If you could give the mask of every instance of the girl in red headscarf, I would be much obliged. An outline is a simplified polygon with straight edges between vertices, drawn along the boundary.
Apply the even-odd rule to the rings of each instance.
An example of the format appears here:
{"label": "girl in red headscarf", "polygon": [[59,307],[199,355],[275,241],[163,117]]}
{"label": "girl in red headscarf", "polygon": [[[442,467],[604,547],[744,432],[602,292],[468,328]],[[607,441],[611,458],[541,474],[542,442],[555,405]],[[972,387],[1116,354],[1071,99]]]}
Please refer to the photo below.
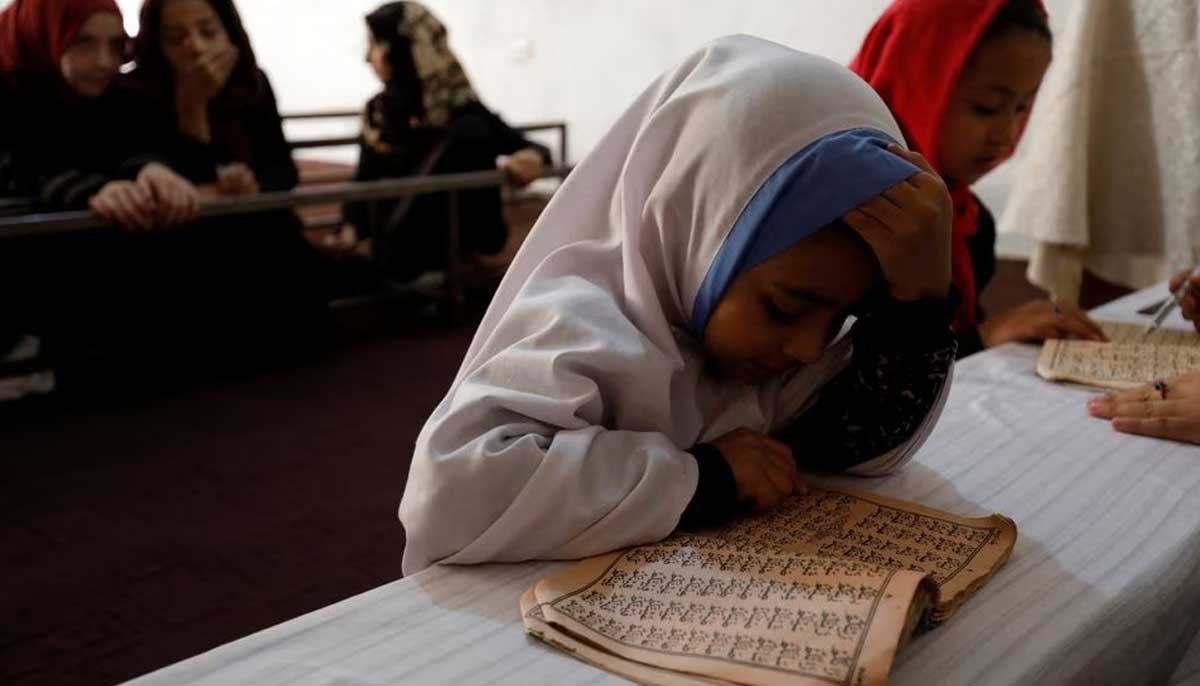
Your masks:
{"label": "girl in red headscarf", "polygon": [[[310,265],[321,255],[297,233],[275,242],[276,233],[246,231],[246,221],[191,221],[198,211],[198,188],[167,166],[167,161],[186,170],[170,144],[174,133],[161,124],[151,101],[116,80],[126,59],[128,39],[115,0],[16,0],[0,16],[0,195],[28,197],[44,210],[90,208],[133,231],[101,231],[10,240],[0,243],[0,360],[33,335],[47,341],[54,363],[75,358],[72,350],[113,347],[113,340],[148,342],[195,367],[198,358],[224,362],[225,356],[276,355],[284,343],[307,345],[324,333],[324,299]],[[174,231],[148,231],[186,222]]]}
{"label": "girl in red headscarf", "polygon": [[147,130],[135,116],[139,108],[126,102],[113,86],[125,57],[127,39],[119,10],[114,0],[17,0],[0,14],[0,94],[5,104],[0,121],[0,195],[33,197],[43,209],[73,209],[91,206],[94,211],[129,228],[142,229],[185,221],[196,214],[198,197],[194,187],[148,153]]}
{"label": "girl in red headscarf", "polygon": [[[125,56],[127,39],[120,12],[113,0],[16,0],[0,13],[0,195],[32,200],[37,210],[90,209],[130,229],[141,230],[188,221],[197,211],[197,190],[153,155],[143,139],[147,131],[136,118],[139,108],[128,102],[113,85]],[[118,329],[127,332],[152,320],[169,290],[155,264],[161,264],[160,240],[145,235],[89,234],[10,239],[0,243],[0,360],[31,368],[48,349],[59,360],[57,352]],[[46,360],[39,372],[0,377],[0,401],[53,387]]]}
{"label": "girl in red headscarf", "polygon": [[1005,342],[1067,337],[1102,340],[1103,332],[1080,310],[1043,299],[986,318],[977,300],[995,272],[995,226],[993,216],[970,190],[972,184],[1012,154],[1023,130],[1035,96],[1051,60],[1052,41],[1042,0],[896,0],[873,26],[850,67],[873,86],[889,106],[913,148],[928,157],[952,191],[956,212],[952,237],[953,280],[961,299],[954,323],[961,357]]}

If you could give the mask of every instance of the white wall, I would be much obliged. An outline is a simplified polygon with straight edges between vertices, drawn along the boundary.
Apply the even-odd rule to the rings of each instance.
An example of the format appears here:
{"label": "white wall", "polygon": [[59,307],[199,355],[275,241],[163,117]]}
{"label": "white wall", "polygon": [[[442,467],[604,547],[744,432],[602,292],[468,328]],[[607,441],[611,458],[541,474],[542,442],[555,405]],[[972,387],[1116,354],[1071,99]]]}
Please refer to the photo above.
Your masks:
{"label": "white wall", "polygon": [[[452,44],[485,102],[513,122],[563,118],[569,122],[576,159],[589,149],[621,111],[651,79],[704,42],[731,33],[753,34],[846,62],[887,0],[753,0],[706,2],[684,0],[427,0],[427,4],[449,26]],[[260,61],[273,80],[282,109],[291,111],[361,106],[379,87],[363,60],[365,45],[364,15],[381,3],[375,0],[240,0],[239,5]],[[135,29],[133,17],[141,0],[118,0]]]}

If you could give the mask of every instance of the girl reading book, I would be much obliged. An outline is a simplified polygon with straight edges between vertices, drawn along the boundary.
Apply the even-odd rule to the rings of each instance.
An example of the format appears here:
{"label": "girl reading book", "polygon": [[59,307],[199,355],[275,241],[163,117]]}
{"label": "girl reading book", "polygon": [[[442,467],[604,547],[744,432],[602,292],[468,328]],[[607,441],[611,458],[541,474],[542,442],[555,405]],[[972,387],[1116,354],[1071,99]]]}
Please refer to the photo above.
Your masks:
{"label": "girl reading book", "polygon": [[920,447],[941,410],[957,346],[949,327],[951,201],[945,185],[921,156],[905,149],[902,133],[878,94],[845,67],[771,43],[745,36],[718,39],[648,86],[567,180],[519,252],[480,326],[452,386],[419,435],[399,515],[408,535],[403,569],[408,575],[432,564],[579,558],[663,538],[679,527],[699,528],[719,523],[742,511],[768,509],[804,487],[801,470],[877,475],[897,469]]}

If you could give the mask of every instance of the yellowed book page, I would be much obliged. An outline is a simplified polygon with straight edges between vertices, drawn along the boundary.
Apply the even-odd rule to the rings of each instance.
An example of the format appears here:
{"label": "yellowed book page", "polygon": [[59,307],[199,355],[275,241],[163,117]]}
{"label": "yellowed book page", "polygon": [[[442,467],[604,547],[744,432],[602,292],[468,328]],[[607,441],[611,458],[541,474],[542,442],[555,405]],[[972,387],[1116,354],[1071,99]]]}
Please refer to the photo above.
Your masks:
{"label": "yellowed book page", "polygon": [[1143,343],[1159,345],[1168,345],[1188,347],[1200,347],[1200,335],[1193,330],[1183,330],[1163,328],[1156,329],[1147,335],[1145,326],[1131,323],[1102,321],[1097,323],[1105,333],[1111,343]]}
{"label": "yellowed book page", "polygon": [[1050,340],[1045,342],[1037,363],[1037,372],[1043,379],[1075,383],[1100,388],[1120,390],[1132,388],[1185,373],[1200,371],[1200,347],[1130,343],[1104,343],[1084,341]]}
{"label": "yellowed book page", "polygon": [[806,496],[789,499],[774,510],[761,516],[745,519],[706,535],[719,537],[731,549],[752,550],[773,548],[871,564],[886,568],[917,571],[928,575],[938,586],[935,612],[928,618],[935,623],[946,619],[1009,558],[1018,533],[1013,521],[998,514],[982,518],[964,518],[918,505],[852,489],[811,487]]}
{"label": "yellowed book page", "polygon": [[534,588],[538,620],[607,655],[677,673],[756,686],[884,685],[900,645],[905,638],[932,590],[921,573],[777,550],[748,551],[728,548],[720,539],[707,536],[677,536],[661,543],[587,560],[542,580]]}
{"label": "yellowed book page", "polygon": [[522,596],[520,603],[523,621],[527,633],[589,664],[647,686],[736,686],[733,682],[719,680],[693,675],[687,675],[623,659],[600,649],[565,632],[559,630],[548,622],[531,589]]}

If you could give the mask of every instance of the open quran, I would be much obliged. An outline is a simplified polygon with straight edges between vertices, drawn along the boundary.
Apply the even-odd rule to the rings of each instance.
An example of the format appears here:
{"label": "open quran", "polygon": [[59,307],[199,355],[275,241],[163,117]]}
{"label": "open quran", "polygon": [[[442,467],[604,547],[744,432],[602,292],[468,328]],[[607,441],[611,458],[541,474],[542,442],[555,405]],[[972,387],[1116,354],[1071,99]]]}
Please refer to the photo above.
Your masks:
{"label": "open quran", "polygon": [[1108,342],[1068,340],[1048,340],[1044,344],[1037,363],[1037,372],[1042,378],[1052,381],[1062,381],[1100,388],[1123,390],[1186,373],[1200,371],[1200,336],[1193,332],[1160,328],[1143,337],[1144,326],[1102,321],[1100,325],[1109,338]]}
{"label": "open quran", "polygon": [[768,513],[708,532],[675,535],[665,541],[588,559],[542,579],[520,599],[526,632],[591,664],[643,684],[674,686],[727,684],[796,686],[841,684],[859,686],[886,684],[893,660],[914,632],[932,628],[947,619],[1008,560],[1017,536],[1015,524],[1003,516],[964,518],[867,493],[835,488],[815,488]]}

